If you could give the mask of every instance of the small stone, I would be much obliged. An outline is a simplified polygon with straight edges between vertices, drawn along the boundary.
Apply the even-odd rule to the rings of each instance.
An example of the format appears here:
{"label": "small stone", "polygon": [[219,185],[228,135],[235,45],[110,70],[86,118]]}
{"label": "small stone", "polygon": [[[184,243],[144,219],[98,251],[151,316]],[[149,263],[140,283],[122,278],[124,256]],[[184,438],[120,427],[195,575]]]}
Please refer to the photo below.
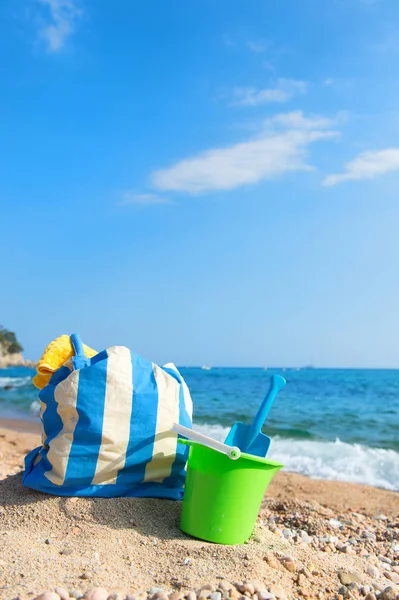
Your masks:
{"label": "small stone", "polygon": [[257,593],[258,599],[259,600],[272,600],[276,597],[274,595],[266,590],[262,590]]}
{"label": "small stone", "polygon": [[376,535],[370,532],[366,531],[364,531],[362,535],[363,538],[368,539],[375,541],[376,541]]}
{"label": "small stone", "polygon": [[152,600],[168,600],[168,596],[166,592],[162,591],[160,591],[158,592],[152,596]]}
{"label": "small stone", "polygon": [[379,600],[395,600],[397,593],[397,591],[392,587],[386,587],[383,592],[382,591],[379,597]]}
{"label": "small stone", "polygon": [[210,596],[210,600],[221,600],[222,598],[222,596],[220,592],[213,592]]}
{"label": "small stone", "polygon": [[303,573],[300,573],[297,578],[297,584],[302,587],[302,586],[306,584],[307,580],[307,579]]}
{"label": "small stone", "polygon": [[56,593],[54,592],[46,591],[35,598],[34,600],[60,600],[60,596]]}
{"label": "small stone", "polygon": [[246,582],[238,587],[238,590],[243,594],[245,594],[245,592],[249,592],[249,593],[252,597],[255,593],[255,587],[252,583]]}
{"label": "small stone", "polygon": [[374,593],[371,592],[366,595],[365,600],[376,600],[376,597]]}
{"label": "small stone", "polygon": [[383,514],[379,514],[374,517],[375,520],[380,520],[385,521],[389,518],[385,515]]}
{"label": "small stone", "polygon": [[329,522],[331,526],[338,529],[339,528],[343,527],[344,525],[341,521],[332,518],[332,519],[329,520]]}
{"label": "small stone", "polygon": [[69,595],[69,591],[62,587],[56,587],[54,591],[60,596],[61,600],[69,600],[70,596]]}
{"label": "small stone", "polygon": [[381,560],[379,561],[390,565],[391,563],[391,559],[388,558],[388,557],[380,555],[379,557],[378,555],[378,559]]}
{"label": "small stone", "polygon": [[292,573],[296,571],[296,567],[294,563],[295,562],[287,561],[283,561],[282,563],[287,570]]}
{"label": "small stone", "polygon": [[366,571],[367,574],[374,579],[378,579],[380,576],[380,571],[373,565],[368,565]]}
{"label": "small stone", "polygon": [[108,598],[108,593],[106,589],[102,587],[98,587],[88,590],[84,595],[84,600],[107,600]]}
{"label": "small stone", "polygon": [[84,597],[83,596],[82,592],[81,592],[78,590],[72,590],[70,593],[70,597],[73,598],[77,599],[75,600],[79,600]]}
{"label": "small stone", "polygon": [[348,590],[358,590],[359,588],[359,586],[357,582],[356,581],[352,581],[347,587],[348,587]]}
{"label": "small stone", "polygon": [[344,596],[347,592],[348,591],[347,587],[343,585],[343,586],[340,587],[338,591],[338,594]]}
{"label": "small stone", "polygon": [[388,580],[392,581],[395,585],[398,584],[399,584],[399,576],[397,573],[385,571],[384,574],[384,575]]}
{"label": "small stone", "polygon": [[124,600],[125,596],[125,595],[120,592],[114,591],[116,592],[111,592],[108,596],[108,600]]}
{"label": "small stone", "polygon": [[52,542],[53,541],[49,538],[47,538],[44,543],[48,545],[50,545]]}
{"label": "small stone", "polygon": [[223,591],[230,591],[233,587],[231,583],[227,581],[224,580],[220,582],[218,587]]}
{"label": "small stone", "polygon": [[238,600],[241,596],[236,587],[234,587],[230,590],[229,591],[229,598],[232,600]]}
{"label": "small stone", "polygon": [[[198,600],[205,600],[209,598],[210,598],[212,592],[209,590],[205,589],[201,589],[197,594],[197,596]],[[237,596],[240,597],[240,595]]]}
{"label": "small stone", "polygon": [[365,596],[371,592],[371,587],[369,585],[365,585],[360,588],[360,593],[364,596]]}
{"label": "small stone", "polygon": [[[80,575],[80,579],[87,580],[89,580],[93,578],[93,574],[89,571],[86,571]],[[93,590],[100,589],[105,589],[103,588],[93,588]],[[96,598],[95,598],[95,600],[100,600]],[[108,594],[107,592],[107,596],[108,598]],[[84,597],[86,598],[86,594]],[[90,589],[89,591],[91,591]]]}
{"label": "small stone", "polygon": [[268,553],[264,556],[264,560],[268,563],[271,568],[276,569],[278,568],[278,564],[273,554],[272,553]]}
{"label": "small stone", "polygon": [[191,591],[185,596],[186,600],[197,600],[197,596],[196,596],[195,592]]}
{"label": "small stone", "polygon": [[293,537],[293,533],[292,530],[288,529],[283,529],[281,532],[282,536],[286,538],[287,539],[289,539]]}
{"label": "small stone", "polygon": [[71,555],[73,552],[73,548],[68,546],[68,547],[63,548],[59,553],[66,556]]}
{"label": "small stone", "polygon": [[338,574],[340,581],[343,585],[348,585],[353,582],[360,583],[364,582],[363,581],[363,574],[357,571],[353,571],[347,572],[339,571]]}
{"label": "small stone", "polygon": [[274,595],[277,599],[286,600],[287,598],[287,594],[283,588],[281,586],[277,585],[274,585],[270,587],[270,593]]}
{"label": "small stone", "polygon": [[183,600],[184,596],[180,592],[176,591],[168,595],[168,600]]}

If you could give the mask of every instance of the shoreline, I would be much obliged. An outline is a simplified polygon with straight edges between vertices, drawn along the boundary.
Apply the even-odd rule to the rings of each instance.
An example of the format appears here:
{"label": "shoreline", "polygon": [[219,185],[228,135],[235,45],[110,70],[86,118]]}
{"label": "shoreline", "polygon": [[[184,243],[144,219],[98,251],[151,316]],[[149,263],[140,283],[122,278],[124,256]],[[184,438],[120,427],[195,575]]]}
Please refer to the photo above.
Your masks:
{"label": "shoreline", "polygon": [[[300,501],[315,500],[321,505],[340,511],[351,510],[354,506],[357,513],[361,511],[371,516],[380,512],[391,515],[399,511],[399,492],[386,490],[368,485],[310,477],[289,471],[280,471],[270,484],[267,491],[267,497],[277,499],[290,499],[294,497]],[[23,455],[41,444],[41,426],[39,422],[16,419],[3,419],[0,424],[0,458],[12,455],[13,466],[18,465],[22,466]],[[2,472],[0,467],[0,481]]]}

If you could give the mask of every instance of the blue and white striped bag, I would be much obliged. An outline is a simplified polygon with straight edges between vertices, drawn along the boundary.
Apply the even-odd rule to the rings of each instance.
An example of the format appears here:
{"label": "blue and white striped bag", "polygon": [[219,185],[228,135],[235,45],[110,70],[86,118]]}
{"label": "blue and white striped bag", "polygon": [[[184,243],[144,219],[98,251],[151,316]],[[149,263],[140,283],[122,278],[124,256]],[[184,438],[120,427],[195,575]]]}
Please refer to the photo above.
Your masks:
{"label": "blue and white striped bag", "polygon": [[54,373],[48,385],[39,392],[43,430],[43,445],[26,455],[23,482],[29,488],[56,495],[115,497],[122,496],[159,497],[177,500],[182,498],[186,471],[187,447],[177,443],[177,435],[170,430],[174,421],[188,427],[192,427],[192,400],[187,386],[174,364],[169,364],[162,368],[121,346],[115,346],[101,352],[92,358],[85,358],[82,344],[78,336],[72,335],[71,339],[76,355]]}

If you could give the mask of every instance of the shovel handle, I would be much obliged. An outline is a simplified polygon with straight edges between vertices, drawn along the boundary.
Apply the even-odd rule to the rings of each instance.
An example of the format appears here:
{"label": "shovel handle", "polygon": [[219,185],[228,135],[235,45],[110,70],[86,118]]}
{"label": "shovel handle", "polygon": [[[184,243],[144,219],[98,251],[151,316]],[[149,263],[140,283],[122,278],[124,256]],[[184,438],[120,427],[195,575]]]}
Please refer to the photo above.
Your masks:
{"label": "shovel handle", "polygon": [[270,387],[268,392],[257,413],[248,433],[246,448],[248,448],[252,444],[259,433],[261,433],[262,428],[270,410],[276,396],[280,390],[286,385],[286,381],[281,375],[274,374],[271,379]]}

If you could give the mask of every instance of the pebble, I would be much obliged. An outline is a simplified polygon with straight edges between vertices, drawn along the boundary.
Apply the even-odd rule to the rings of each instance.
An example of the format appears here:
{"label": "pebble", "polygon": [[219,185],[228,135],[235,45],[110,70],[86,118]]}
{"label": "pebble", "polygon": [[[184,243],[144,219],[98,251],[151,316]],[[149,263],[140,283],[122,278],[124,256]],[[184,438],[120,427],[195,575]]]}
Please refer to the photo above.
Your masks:
{"label": "pebble", "polygon": [[380,561],[381,562],[385,563],[390,565],[391,563],[391,559],[389,559],[389,558],[385,556],[379,555],[378,558]]}
{"label": "pebble", "polygon": [[392,587],[388,587],[382,592],[381,593],[379,597],[379,600],[395,600],[397,593],[397,591]]}
{"label": "pebble", "polygon": [[292,530],[288,529],[283,529],[281,533],[285,538],[289,539],[293,537],[293,533]]}
{"label": "pebble", "polygon": [[306,531],[302,530],[299,530],[298,533],[298,535],[303,539],[301,540],[305,543],[309,543],[311,540],[311,539],[309,535]]}
{"label": "pebble", "polygon": [[106,589],[102,587],[96,587],[87,591],[83,596],[84,600],[107,600],[108,598],[108,593]]}
{"label": "pebble", "polygon": [[368,565],[366,571],[367,574],[374,579],[379,579],[380,575],[380,571],[373,565]]}
{"label": "pebble", "polygon": [[368,539],[375,541],[376,541],[376,535],[370,532],[366,531],[364,531],[362,535],[363,538]]}
{"label": "pebble", "polygon": [[34,600],[60,600],[60,596],[56,593],[54,592],[46,591],[35,598]]}
{"label": "pebble", "polygon": [[70,593],[70,597],[73,598],[77,599],[75,600],[79,600],[84,597],[83,596],[82,592],[81,592],[78,590],[72,590]]}
{"label": "pebble", "polygon": [[271,600],[275,598],[275,596],[271,593],[266,590],[262,590],[257,593],[258,599],[259,600]]}
{"label": "pebble", "polygon": [[348,585],[353,582],[360,583],[364,582],[363,581],[363,574],[357,571],[353,571],[347,572],[339,571],[338,574],[340,581],[343,585]]}
{"label": "pebble", "polygon": [[337,537],[335,536],[328,535],[326,536],[320,536],[319,539],[320,542],[329,544],[329,543],[333,544],[337,544],[339,541]]}
{"label": "pebble", "polygon": [[249,592],[249,593],[252,597],[255,593],[255,586],[251,583],[247,582],[243,583],[245,584],[239,585],[237,589],[243,594],[245,594],[245,592]]}
{"label": "pebble", "polygon": [[367,596],[371,591],[371,587],[369,585],[365,585],[360,588],[360,592],[363,596]]}
{"label": "pebble", "polygon": [[285,600],[287,599],[287,595],[284,589],[279,585],[274,585],[270,587],[270,593],[275,597],[278,599]]}
{"label": "pebble", "polygon": [[108,595],[108,599],[106,600],[124,600],[125,596],[125,595],[119,592],[113,592]]}
{"label": "pebble", "polygon": [[184,598],[184,597],[180,592],[176,591],[168,595],[168,600],[183,600]]}
{"label": "pebble", "polygon": [[62,587],[56,587],[54,591],[57,594],[60,596],[61,600],[69,600],[70,596],[68,590]]}
{"label": "pebble", "polygon": [[329,522],[332,527],[336,528],[340,528],[344,526],[344,524],[340,521],[336,519],[330,519]]}
{"label": "pebble", "polygon": [[370,592],[366,595],[365,600],[376,600],[376,598],[375,594]]}
{"label": "pebble", "polygon": [[191,591],[186,595],[186,600],[197,600],[197,597],[195,592]]}
{"label": "pebble", "polygon": [[210,600],[221,600],[222,598],[222,594],[219,592],[213,592],[210,596]]}
{"label": "pebble", "polygon": [[395,584],[399,584],[399,574],[386,571],[385,570],[384,575],[387,579],[391,581]]}

